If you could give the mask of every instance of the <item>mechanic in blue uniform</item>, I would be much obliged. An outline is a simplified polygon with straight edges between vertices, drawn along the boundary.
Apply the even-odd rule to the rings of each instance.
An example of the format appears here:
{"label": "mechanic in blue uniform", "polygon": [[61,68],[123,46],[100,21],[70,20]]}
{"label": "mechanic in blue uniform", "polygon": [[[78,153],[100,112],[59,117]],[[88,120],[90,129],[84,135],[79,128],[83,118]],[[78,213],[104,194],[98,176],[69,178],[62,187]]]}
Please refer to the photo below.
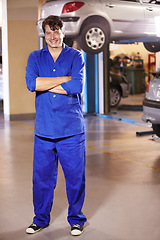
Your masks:
{"label": "mechanic in blue uniform", "polygon": [[63,43],[64,34],[65,32],[62,20],[57,16],[51,15],[44,20],[42,26],[47,46],[43,49],[32,52],[29,56],[26,69],[26,78],[27,88],[32,92],[36,91],[35,104],[36,109],[35,124],[34,155],[33,164],[33,200],[35,216],[31,225],[26,230],[27,233],[32,234],[48,226],[50,221],[50,214],[53,202],[54,189],[56,188],[57,177],[58,159],[62,167],[64,173],[66,184],[66,190],[69,204],[67,220],[71,226],[71,235],[80,235],[83,231],[83,226],[87,219],[82,212],[82,207],[84,202],[85,192],[85,133],[84,120],[81,107],[81,96],[84,79],[84,61],[81,52],[69,47]]}

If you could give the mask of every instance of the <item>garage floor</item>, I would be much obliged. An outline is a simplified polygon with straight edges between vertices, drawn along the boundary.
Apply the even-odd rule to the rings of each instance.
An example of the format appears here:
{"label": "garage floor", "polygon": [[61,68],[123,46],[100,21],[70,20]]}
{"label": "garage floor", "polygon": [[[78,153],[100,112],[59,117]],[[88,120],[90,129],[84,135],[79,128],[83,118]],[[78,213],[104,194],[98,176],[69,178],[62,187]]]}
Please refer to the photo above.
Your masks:
{"label": "garage floor", "polygon": [[[67,201],[65,191],[65,185],[62,171],[59,167],[58,184],[56,190],[51,222],[50,226],[44,230],[31,236],[25,233],[26,227],[31,223],[33,214],[32,199],[32,158],[34,121],[25,121],[9,122],[0,117],[0,225],[0,240],[25,240],[29,239],[36,240],[71,240],[76,238],[80,240],[160,240],[160,142],[159,138],[151,134],[147,135],[146,132],[151,131],[150,126],[141,121],[142,111],[134,111],[126,112],[113,110],[108,118],[89,116],[85,117],[87,130],[86,135],[87,140],[86,143],[87,161],[86,166],[86,198],[83,210],[88,218],[84,233],[79,237],[72,237],[70,234],[70,228],[66,220],[67,212]],[[136,136],[136,132],[145,133],[140,136]]]}

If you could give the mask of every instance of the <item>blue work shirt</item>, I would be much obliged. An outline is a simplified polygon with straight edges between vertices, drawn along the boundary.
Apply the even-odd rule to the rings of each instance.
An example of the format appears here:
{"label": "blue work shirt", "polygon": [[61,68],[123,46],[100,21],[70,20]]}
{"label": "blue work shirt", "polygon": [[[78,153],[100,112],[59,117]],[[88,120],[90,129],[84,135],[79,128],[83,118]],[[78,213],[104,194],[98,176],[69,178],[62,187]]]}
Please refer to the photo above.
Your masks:
{"label": "blue work shirt", "polygon": [[63,44],[63,48],[55,63],[48,49],[48,46],[40,50],[35,51],[30,54],[28,58],[26,70],[26,80],[27,88],[32,92],[34,92],[36,87],[36,77],[50,77],[71,76],[71,81],[61,84],[63,88],[67,93],[67,95],[53,93],[48,91],[36,91],[35,106],[36,110],[35,123],[35,134],[39,136],[53,139],[66,137],[71,136],[85,132],[83,113],[81,107],[81,93],[83,88],[84,78],[84,60],[80,51],[74,49],[67,46],[68,45]]}

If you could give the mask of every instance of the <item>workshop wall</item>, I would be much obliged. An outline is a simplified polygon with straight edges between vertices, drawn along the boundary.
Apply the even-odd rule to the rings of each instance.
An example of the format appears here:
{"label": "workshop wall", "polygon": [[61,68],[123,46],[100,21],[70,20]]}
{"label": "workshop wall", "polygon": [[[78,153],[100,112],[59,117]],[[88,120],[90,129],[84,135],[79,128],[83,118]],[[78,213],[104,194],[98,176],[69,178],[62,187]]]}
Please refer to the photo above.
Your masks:
{"label": "workshop wall", "polygon": [[142,60],[143,58],[143,66],[145,70],[146,73],[148,73],[148,55],[150,54],[154,54],[148,51],[144,48],[143,43],[139,43],[135,44],[110,44],[110,56],[112,59],[119,54],[120,54],[124,53],[122,54],[130,55],[134,57],[139,53],[139,54],[141,58]]}

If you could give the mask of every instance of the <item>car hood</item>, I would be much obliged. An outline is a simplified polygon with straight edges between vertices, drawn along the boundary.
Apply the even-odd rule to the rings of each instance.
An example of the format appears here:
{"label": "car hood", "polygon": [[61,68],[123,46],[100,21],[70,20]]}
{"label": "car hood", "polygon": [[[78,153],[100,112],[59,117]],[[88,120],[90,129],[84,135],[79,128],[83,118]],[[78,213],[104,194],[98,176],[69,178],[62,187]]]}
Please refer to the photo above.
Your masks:
{"label": "car hood", "polygon": [[127,79],[122,75],[117,74],[110,72],[110,82],[114,84],[127,83],[128,83]]}

